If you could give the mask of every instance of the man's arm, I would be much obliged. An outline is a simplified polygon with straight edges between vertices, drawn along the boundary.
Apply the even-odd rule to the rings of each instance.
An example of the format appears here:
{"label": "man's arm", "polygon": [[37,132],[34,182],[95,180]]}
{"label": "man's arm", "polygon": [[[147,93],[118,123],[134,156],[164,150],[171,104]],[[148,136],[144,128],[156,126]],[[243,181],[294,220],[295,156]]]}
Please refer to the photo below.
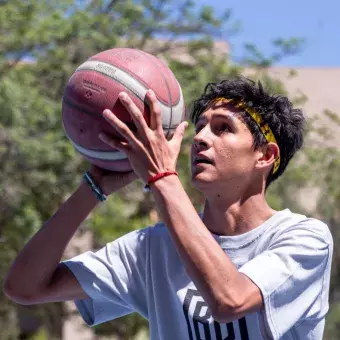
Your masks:
{"label": "man's arm", "polygon": [[4,284],[4,291],[6,295],[16,302],[22,304],[29,304],[76,299],[83,299],[87,297],[80,285],[71,272],[67,267],[59,263],[66,247],[72,237],[80,225],[94,208],[98,201],[89,188],[83,181],[75,192],[43,226],[32,238],[26,245],[16,258],[11,267]]}
{"label": "man's arm", "polygon": [[245,275],[240,273],[212,236],[201,220],[181,184],[178,176],[168,176],[154,183],[151,187],[160,211],[182,260],[187,269],[188,273],[211,309],[214,319],[220,322],[229,322],[256,311],[263,307],[263,299],[259,288]]}
{"label": "man's arm", "polygon": [[[4,284],[4,292],[13,300],[22,304],[28,304],[83,299],[88,297],[71,271],[64,265],[59,263],[67,245],[77,229],[99,202],[86,183],[83,180],[79,187],[70,197],[30,240],[16,258],[11,267]],[[96,184],[108,195],[119,190],[139,177],[133,171],[125,172],[109,172],[91,164],[90,174]]]}

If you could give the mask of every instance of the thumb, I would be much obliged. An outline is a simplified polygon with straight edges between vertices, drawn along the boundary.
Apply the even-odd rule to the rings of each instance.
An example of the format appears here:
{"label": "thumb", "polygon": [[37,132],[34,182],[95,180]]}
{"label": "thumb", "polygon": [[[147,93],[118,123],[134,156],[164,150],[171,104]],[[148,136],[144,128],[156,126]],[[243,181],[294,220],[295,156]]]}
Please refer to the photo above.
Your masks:
{"label": "thumb", "polygon": [[186,121],[184,121],[177,127],[174,134],[172,138],[172,141],[177,144],[180,145],[184,136],[185,132],[185,130],[188,126],[188,122]]}

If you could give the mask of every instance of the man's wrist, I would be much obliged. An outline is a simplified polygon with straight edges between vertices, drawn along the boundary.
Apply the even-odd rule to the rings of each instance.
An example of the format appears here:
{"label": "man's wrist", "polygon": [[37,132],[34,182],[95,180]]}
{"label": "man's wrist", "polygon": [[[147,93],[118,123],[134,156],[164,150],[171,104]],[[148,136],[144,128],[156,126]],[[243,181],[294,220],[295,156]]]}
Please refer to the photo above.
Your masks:
{"label": "man's wrist", "polygon": [[174,175],[178,176],[178,173],[175,171],[170,170],[162,172],[156,174],[149,178],[148,182],[144,187],[144,192],[149,192],[150,190],[150,185],[156,182],[165,177]]}
{"label": "man's wrist", "polygon": [[93,195],[100,201],[105,201],[107,198],[106,194],[104,193],[102,189],[98,184],[89,171],[87,171],[86,173],[85,171],[84,177],[83,175],[84,180],[89,187],[92,191]]}
{"label": "man's wrist", "polygon": [[173,185],[181,184],[179,177],[176,175],[168,175],[170,176],[166,176],[150,184],[150,190],[153,191],[160,192],[158,191],[166,190],[170,189],[170,190],[175,186]]}

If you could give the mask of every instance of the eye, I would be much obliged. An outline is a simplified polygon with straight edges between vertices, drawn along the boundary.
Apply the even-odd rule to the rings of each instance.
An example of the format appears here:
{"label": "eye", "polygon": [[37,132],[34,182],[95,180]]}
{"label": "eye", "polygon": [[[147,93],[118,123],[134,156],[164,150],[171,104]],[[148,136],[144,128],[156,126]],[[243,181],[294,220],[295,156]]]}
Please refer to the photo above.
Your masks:
{"label": "eye", "polygon": [[217,126],[217,130],[221,132],[230,132],[231,130],[230,126],[226,123],[221,123]]}

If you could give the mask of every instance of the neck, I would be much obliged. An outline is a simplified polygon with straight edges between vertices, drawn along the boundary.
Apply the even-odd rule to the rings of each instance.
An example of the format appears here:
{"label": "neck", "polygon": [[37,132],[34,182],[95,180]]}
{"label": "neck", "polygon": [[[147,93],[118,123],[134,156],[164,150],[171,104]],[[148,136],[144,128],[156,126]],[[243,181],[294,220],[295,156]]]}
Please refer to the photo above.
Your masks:
{"label": "neck", "polygon": [[259,226],[276,213],[268,204],[263,193],[257,195],[253,195],[245,199],[233,200],[233,202],[223,201],[220,197],[216,198],[207,198],[205,203],[203,217],[203,222],[212,233],[219,235],[230,236],[243,234]]}

